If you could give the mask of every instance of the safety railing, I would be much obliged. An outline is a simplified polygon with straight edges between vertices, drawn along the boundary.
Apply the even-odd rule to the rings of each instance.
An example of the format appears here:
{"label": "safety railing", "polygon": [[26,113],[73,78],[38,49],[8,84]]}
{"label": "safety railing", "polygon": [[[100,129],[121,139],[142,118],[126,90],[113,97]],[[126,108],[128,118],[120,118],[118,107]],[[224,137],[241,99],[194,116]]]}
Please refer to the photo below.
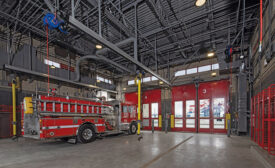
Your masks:
{"label": "safety railing", "polygon": [[251,139],[264,149],[268,151],[269,154],[275,155],[275,84],[272,84],[266,89],[251,98]]}

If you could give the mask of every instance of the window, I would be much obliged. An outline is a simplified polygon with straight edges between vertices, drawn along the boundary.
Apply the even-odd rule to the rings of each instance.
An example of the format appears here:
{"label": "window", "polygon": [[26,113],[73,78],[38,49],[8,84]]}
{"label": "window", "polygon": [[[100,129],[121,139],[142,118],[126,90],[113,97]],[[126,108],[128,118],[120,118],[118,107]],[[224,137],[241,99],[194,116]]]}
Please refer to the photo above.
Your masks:
{"label": "window", "polygon": [[195,119],[186,119],[186,128],[195,128]]}
{"label": "window", "polygon": [[198,72],[204,72],[212,70],[211,69],[211,65],[205,65],[207,66],[202,66],[198,68]]}
{"label": "window", "polygon": [[136,111],[134,106],[129,106],[130,117],[133,118],[137,117],[136,116]]}
{"label": "window", "polygon": [[143,77],[143,82],[150,82],[151,81],[151,77],[145,77],[144,79]]}
{"label": "window", "polygon": [[224,98],[216,98],[214,99],[213,100],[213,113],[214,117],[220,118],[218,117],[224,117],[225,113],[225,102]]}
{"label": "window", "polygon": [[175,119],[175,128],[182,128],[183,126],[183,119]]}
{"label": "window", "polygon": [[103,77],[97,75],[96,79],[102,82],[108,83],[111,84],[112,83],[111,80],[103,78]]}
{"label": "window", "polygon": [[182,76],[186,74],[186,70],[180,70],[182,71],[177,71],[175,74],[175,76]]}
{"label": "window", "polygon": [[175,101],[175,108],[174,106],[175,112],[175,118],[179,118],[183,117],[183,102],[181,101]]}
{"label": "window", "polygon": [[188,118],[195,117],[195,101],[193,100],[189,100],[187,101],[186,102],[186,117]]}
{"label": "window", "polygon": [[224,129],[225,126],[225,122],[224,121],[226,120],[222,119],[214,119],[214,129]]}
{"label": "window", "polygon": [[210,120],[208,119],[201,119],[199,120],[200,124],[200,128],[209,128],[210,126]]}
{"label": "window", "polygon": [[[142,79],[142,82],[149,82],[158,80],[159,79],[154,76],[151,77],[146,77]],[[132,85],[136,83],[135,82],[134,80],[130,80],[129,82],[128,80],[128,85]]]}
{"label": "window", "polygon": [[128,85],[132,85],[136,83],[135,82],[134,80],[130,80],[129,82],[128,80]]}
{"label": "window", "polygon": [[219,69],[219,64],[217,62],[216,64],[212,64],[212,70],[216,70]]}
{"label": "window", "polygon": [[158,103],[152,103],[151,106],[151,118],[158,118]]}
{"label": "window", "polygon": [[158,127],[158,119],[154,119],[153,121],[154,127]]}
{"label": "window", "polygon": [[197,68],[190,68],[192,69],[187,69],[186,72],[188,74],[192,74],[197,73]]}
{"label": "window", "polygon": [[158,80],[159,79],[154,76],[153,75],[151,80],[154,81]]}
{"label": "window", "polygon": [[128,118],[128,110],[127,106],[123,106],[123,118]]}
{"label": "window", "polygon": [[47,65],[57,67],[55,68],[60,68],[60,64],[56,62],[50,60],[44,59],[44,63]]}
{"label": "window", "polygon": [[143,127],[148,127],[149,125],[149,121],[150,123],[149,119],[143,119],[142,124]]}
{"label": "window", "polygon": [[104,82],[104,78],[103,78],[99,76],[97,76],[97,80]]}
{"label": "window", "polygon": [[149,104],[143,104],[143,118],[149,118]]}
{"label": "window", "polygon": [[199,106],[200,112],[200,117],[209,117],[210,113],[210,103],[209,99],[201,99],[200,102],[200,108]]}

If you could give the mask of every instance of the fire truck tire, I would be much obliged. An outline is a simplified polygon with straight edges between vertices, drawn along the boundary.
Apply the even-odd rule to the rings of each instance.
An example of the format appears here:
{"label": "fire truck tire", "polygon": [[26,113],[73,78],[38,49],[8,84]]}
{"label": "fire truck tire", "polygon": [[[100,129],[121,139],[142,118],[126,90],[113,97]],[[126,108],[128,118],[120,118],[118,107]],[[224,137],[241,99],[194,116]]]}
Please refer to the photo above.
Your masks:
{"label": "fire truck tire", "polygon": [[89,124],[84,124],[86,125],[82,125],[79,129],[78,133],[78,137],[77,137],[79,142],[84,143],[88,143],[93,141],[96,140],[96,133],[93,126]]}
{"label": "fire truck tire", "polygon": [[129,132],[131,134],[136,134],[137,130],[137,123],[136,122],[132,122],[130,125]]}

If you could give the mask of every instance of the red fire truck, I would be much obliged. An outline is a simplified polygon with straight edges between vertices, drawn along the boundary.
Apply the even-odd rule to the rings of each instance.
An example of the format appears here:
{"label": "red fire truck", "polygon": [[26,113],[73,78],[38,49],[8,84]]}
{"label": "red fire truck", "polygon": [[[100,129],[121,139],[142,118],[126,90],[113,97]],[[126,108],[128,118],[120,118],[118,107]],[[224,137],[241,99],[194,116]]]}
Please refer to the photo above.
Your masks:
{"label": "red fire truck", "polygon": [[[65,140],[71,138],[75,138],[78,142],[86,143],[94,141],[98,135],[102,135],[126,132],[130,134],[135,134],[137,130],[136,109],[134,105],[123,105],[117,101],[109,102],[100,102],[94,101],[73,99],[51,96],[46,96],[41,95],[34,97],[25,97],[24,99],[22,111],[22,135],[29,138],[40,139],[57,138]],[[130,114],[126,121],[125,118],[125,112]],[[120,112],[124,109],[128,109],[126,111]]]}

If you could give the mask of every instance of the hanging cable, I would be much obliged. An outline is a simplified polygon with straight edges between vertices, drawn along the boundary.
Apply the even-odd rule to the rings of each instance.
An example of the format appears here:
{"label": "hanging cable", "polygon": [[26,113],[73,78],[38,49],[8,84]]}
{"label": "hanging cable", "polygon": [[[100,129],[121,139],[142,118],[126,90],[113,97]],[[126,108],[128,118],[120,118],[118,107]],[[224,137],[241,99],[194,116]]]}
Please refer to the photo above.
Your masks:
{"label": "hanging cable", "polygon": [[47,58],[48,72],[48,97],[50,94],[49,95],[50,91],[50,87],[49,84],[50,86],[49,79],[49,74],[50,76],[49,71],[50,66],[49,63],[49,50],[48,37],[48,25],[46,25],[46,29],[47,43]]}

